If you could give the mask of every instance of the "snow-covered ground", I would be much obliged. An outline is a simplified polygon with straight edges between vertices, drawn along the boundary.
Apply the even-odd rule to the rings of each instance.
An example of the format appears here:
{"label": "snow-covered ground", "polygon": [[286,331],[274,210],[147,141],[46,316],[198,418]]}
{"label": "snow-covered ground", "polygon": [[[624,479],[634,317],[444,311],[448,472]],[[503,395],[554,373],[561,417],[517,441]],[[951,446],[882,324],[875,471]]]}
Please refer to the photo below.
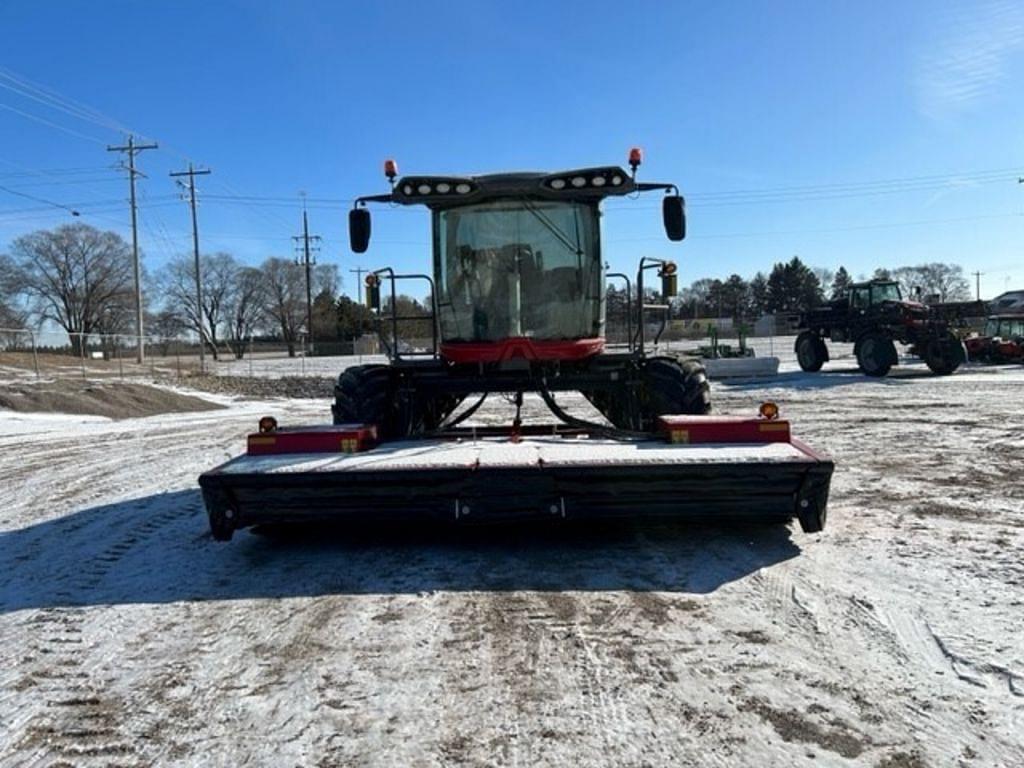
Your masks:
{"label": "snow-covered ground", "polygon": [[751,765],[1018,766],[1024,764],[1024,510],[1024,367],[968,368],[949,378],[931,377],[920,364],[904,366],[884,380],[868,380],[839,355],[826,374],[803,375],[784,358],[782,375],[770,382],[715,384],[717,410],[750,414],[764,397],[777,400],[799,435],[837,460],[828,529],[810,537],[793,528],[722,525],[603,526],[587,529],[323,533],[276,540],[245,532],[226,545],[210,540],[195,479],[200,472],[243,450],[243,434],[267,411],[290,423],[325,419],[328,404],[313,401],[235,402],[225,410],[122,420],[1,414],[0,443],[0,765],[132,766]]}

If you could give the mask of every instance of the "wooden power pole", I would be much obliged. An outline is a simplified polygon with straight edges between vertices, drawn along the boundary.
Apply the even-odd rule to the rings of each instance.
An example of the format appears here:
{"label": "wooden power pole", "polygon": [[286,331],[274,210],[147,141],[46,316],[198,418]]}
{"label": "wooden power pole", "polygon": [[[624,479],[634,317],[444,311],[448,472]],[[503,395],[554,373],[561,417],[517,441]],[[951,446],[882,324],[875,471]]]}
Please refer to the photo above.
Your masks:
{"label": "wooden power pole", "polygon": [[307,307],[307,354],[313,350],[313,335],[311,281],[311,267],[316,264],[311,252],[318,249],[317,243],[321,240],[320,236],[309,234],[308,219],[305,202],[303,198],[303,234],[292,238],[301,245],[301,262],[304,266],[305,272]]}
{"label": "wooden power pole", "polygon": [[144,175],[135,168],[135,156],[141,151],[158,148],[157,143],[143,144],[135,144],[133,135],[129,135],[127,144],[122,146],[108,146],[106,151],[127,152],[128,158],[128,165],[126,169],[129,175],[130,187],[130,204],[136,311],[137,351],[137,360],[139,364],[144,363],[145,355],[143,313],[140,261],[138,249],[137,222],[136,188],[135,183],[136,175]]}
{"label": "wooden power pole", "polygon": [[212,172],[208,169],[195,170],[190,162],[187,171],[169,173],[170,177],[188,177],[187,186],[179,180],[178,184],[187,190],[191,211],[195,276],[197,324],[199,339],[200,369],[205,373],[205,343],[202,292],[201,267],[198,234],[195,176],[200,175],[207,175]]}

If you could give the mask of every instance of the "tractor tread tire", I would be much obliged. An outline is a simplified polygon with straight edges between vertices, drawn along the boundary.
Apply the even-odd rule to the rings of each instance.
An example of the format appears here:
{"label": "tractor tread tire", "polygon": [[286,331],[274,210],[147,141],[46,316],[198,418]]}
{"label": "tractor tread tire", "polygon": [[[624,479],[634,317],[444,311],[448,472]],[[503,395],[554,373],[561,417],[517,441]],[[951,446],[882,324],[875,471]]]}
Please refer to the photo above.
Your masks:
{"label": "tractor tread tire", "polygon": [[798,335],[794,345],[794,349],[801,369],[805,372],[818,372],[829,358],[827,347],[823,339],[817,334],[811,331],[804,331]]}
{"label": "tractor tread tire", "polygon": [[335,401],[332,410],[334,424],[358,423],[363,424],[376,424],[381,437],[390,436],[394,433],[398,421],[394,403],[395,382],[393,372],[389,366],[371,364],[350,367],[341,374],[335,389]]}
{"label": "tractor tread tire", "polygon": [[[704,367],[699,361],[691,360],[679,361],[674,358],[657,357],[642,362],[637,378],[625,383],[621,391],[583,391],[584,396],[618,429],[654,432],[658,416],[670,414],[703,415],[711,412],[710,387]],[[639,408],[639,415],[633,407]]]}
{"label": "tractor tread tire", "polygon": [[375,424],[381,439],[393,439],[436,429],[462,401],[462,397],[445,394],[430,398],[424,392],[400,393],[399,380],[394,369],[384,364],[367,364],[346,369],[340,376],[335,389],[335,401],[332,410],[334,424],[352,423]]}
{"label": "tractor tread tire", "polygon": [[710,386],[704,366],[697,360],[678,361],[672,358],[651,358],[643,368],[643,384],[641,425],[644,431],[652,432],[656,430],[657,418],[662,415],[705,415],[711,412]]}
{"label": "tractor tread tire", "polygon": [[886,376],[897,361],[897,354],[893,341],[883,333],[871,332],[859,339],[855,348],[859,368],[866,375],[879,378]]}
{"label": "tractor tread tire", "polygon": [[934,374],[946,376],[951,374],[966,360],[966,354],[960,342],[950,335],[949,337],[931,339],[925,343],[922,355],[926,365]]}

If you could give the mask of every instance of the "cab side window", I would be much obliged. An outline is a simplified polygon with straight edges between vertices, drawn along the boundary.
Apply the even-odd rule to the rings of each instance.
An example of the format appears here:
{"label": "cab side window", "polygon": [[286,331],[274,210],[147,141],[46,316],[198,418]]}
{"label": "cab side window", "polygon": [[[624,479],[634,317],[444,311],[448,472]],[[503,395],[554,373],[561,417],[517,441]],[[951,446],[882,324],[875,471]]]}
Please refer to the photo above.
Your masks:
{"label": "cab side window", "polygon": [[869,294],[867,289],[854,289],[851,293],[851,307],[858,309],[864,309],[868,307],[869,303]]}

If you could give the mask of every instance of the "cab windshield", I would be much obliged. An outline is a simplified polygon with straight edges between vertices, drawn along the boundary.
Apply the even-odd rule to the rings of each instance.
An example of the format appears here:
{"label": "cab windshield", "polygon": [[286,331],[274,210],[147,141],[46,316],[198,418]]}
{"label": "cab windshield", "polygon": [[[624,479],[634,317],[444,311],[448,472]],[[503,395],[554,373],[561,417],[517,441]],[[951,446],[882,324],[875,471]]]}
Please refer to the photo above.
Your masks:
{"label": "cab windshield", "polygon": [[898,284],[894,283],[887,283],[885,284],[874,284],[872,287],[872,303],[876,304],[888,301],[900,302],[902,298]]}
{"label": "cab windshield", "polygon": [[601,336],[603,320],[600,301],[601,273],[596,206],[590,204],[511,199],[434,212],[434,247],[441,334],[445,341],[491,341],[520,336],[542,339],[575,339]]}
{"label": "cab windshield", "polygon": [[1000,321],[988,321],[996,327],[990,331],[989,335],[996,336],[1006,339],[1014,339],[1024,335],[1024,320],[1008,319],[1004,319]]}

